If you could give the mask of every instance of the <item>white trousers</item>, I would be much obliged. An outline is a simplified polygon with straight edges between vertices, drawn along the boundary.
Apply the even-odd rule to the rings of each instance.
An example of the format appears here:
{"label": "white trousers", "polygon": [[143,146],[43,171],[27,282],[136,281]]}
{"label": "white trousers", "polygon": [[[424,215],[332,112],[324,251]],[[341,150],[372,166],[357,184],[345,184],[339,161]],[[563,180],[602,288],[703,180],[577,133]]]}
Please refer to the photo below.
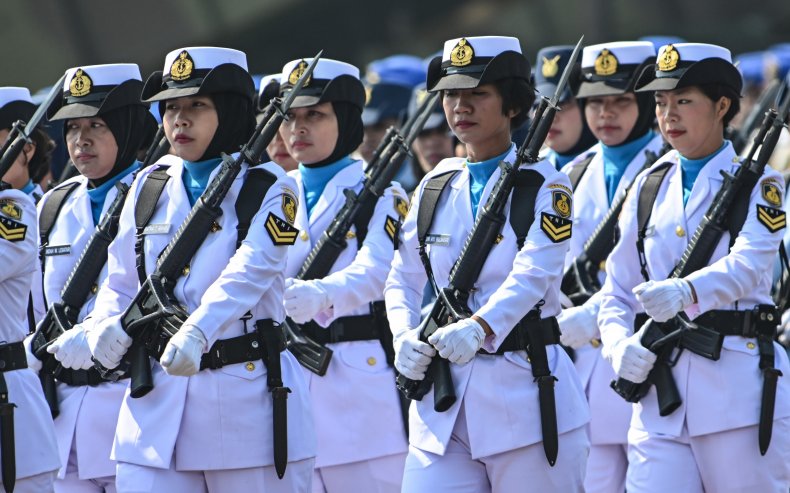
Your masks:
{"label": "white trousers", "polygon": [[122,462],[117,463],[116,485],[118,493],[150,493],[154,492],[173,493],[305,493],[310,491],[314,458],[299,461],[289,462],[283,479],[278,479],[274,466],[239,469],[200,471],[176,471],[172,465],[170,469],[161,469]]}
{"label": "white trousers", "polygon": [[790,489],[790,418],[774,421],[771,444],[765,456],[761,456],[758,447],[758,426],[752,426],[689,438],[685,425],[681,437],[671,437],[630,428],[628,436],[629,444],[628,450],[629,464],[626,484],[627,492],[651,493],[655,492],[714,493],[787,493]]}
{"label": "white trousers", "polygon": [[[57,470],[49,472],[47,472],[24,478],[17,478],[14,487],[14,493],[49,493],[53,492],[53,484],[57,474]],[[6,491],[1,482],[0,483],[0,493],[5,493]]]}
{"label": "white trousers", "polygon": [[400,493],[406,454],[402,453],[368,460],[328,467],[314,469],[312,488],[312,493],[342,493],[356,491],[370,493]]}
{"label": "white trousers", "polygon": [[628,464],[627,445],[617,444],[597,445],[593,444],[590,449],[584,482],[584,492],[589,493],[623,493],[625,489],[625,481]]}
{"label": "white trousers", "polygon": [[77,453],[76,448],[77,439],[72,441],[71,449],[69,454],[65,477],[62,479],[55,479],[54,489],[55,493],[116,493],[115,480],[115,476],[110,476],[98,478],[84,479],[79,478]]}
{"label": "white trousers", "polygon": [[[549,466],[541,442],[526,447],[472,460],[463,406],[454,427],[449,444],[443,456],[427,452],[410,446],[405,466],[402,493],[490,493],[533,492],[582,493],[585,470],[590,446],[586,425],[559,435],[559,450],[555,467]],[[491,433],[497,433],[496,425],[492,422]]]}

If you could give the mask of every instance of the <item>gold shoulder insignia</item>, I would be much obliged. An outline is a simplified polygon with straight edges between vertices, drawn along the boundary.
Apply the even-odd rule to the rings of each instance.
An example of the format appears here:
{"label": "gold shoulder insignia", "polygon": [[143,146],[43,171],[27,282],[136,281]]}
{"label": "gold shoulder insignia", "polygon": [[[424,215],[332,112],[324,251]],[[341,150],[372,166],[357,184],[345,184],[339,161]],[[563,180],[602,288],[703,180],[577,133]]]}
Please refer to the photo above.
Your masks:
{"label": "gold shoulder insignia", "polygon": [[397,249],[398,245],[398,234],[400,226],[400,222],[391,216],[387,215],[384,226],[385,231],[390,238],[393,242],[394,247]]}
{"label": "gold shoulder insignia", "polygon": [[282,210],[288,223],[292,224],[294,223],[297,209],[297,202],[296,198],[292,195],[288,193],[283,193],[282,198]]}
{"label": "gold shoulder insignia", "polygon": [[674,70],[676,68],[680,58],[679,54],[673,45],[669,44],[671,45],[667,45],[660,55],[658,61],[658,69],[665,72]]}
{"label": "gold shoulder insignia", "polygon": [[550,59],[543,57],[542,58],[543,63],[541,72],[544,78],[550,78],[556,76],[559,70],[559,66],[558,63],[560,59],[560,55],[557,55]]}
{"label": "gold shoulder insignia", "polygon": [[89,75],[83,69],[77,69],[69,84],[69,91],[71,96],[78,97],[84,96],[90,93],[93,82]]}
{"label": "gold shoulder insignia", "polygon": [[572,202],[571,195],[564,191],[560,190],[552,190],[552,206],[554,210],[558,213],[560,217],[565,218],[570,217],[571,213],[571,206]]}
{"label": "gold shoulder insignia", "polygon": [[474,50],[472,46],[465,38],[461,38],[453,49],[450,54],[450,62],[452,66],[462,67],[470,64],[474,55]]}
{"label": "gold shoulder insignia", "polygon": [[603,49],[595,60],[594,65],[595,74],[601,76],[608,76],[613,74],[617,71],[618,65],[618,61],[614,54],[607,49]]}
{"label": "gold shoulder insignia", "polygon": [[564,185],[557,183],[548,185],[549,190],[550,189],[558,189],[566,191],[566,192],[572,196],[573,192],[571,189]]}
{"label": "gold shoulder insignia", "polygon": [[172,80],[179,81],[183,81],[188,79],[191,77],[194,67],[194,61],[186,50],[183,50],[176,58],[172,64],[170,69],[170,73]]}
{"label": "gold shoulder insignia", "polygon": [[13,200],[9,199],[0,199],[0,213],[1,213],[15,220],[21,220],[22,216],[22,210]]}
{"label": "gold shoulder insignia", "polygon": [[764,206],[757,204],[757,211],[758,221],[766,227],[772,233],[783,229],[786,225],[786,213],[782,210]]}
{"label": "gold shoulder insignia", "polygon": [[27,225],[6,217],[0,215],[0,238],[12,242],[17,242],[25,239],[27,229]]}
{"label": "gold shoulder insignia", "polygon": [[776,207],[781,207],[782,203],[782,199],[780,190],[773,180],[766,180],[761,183],[762,198],[769,204]]}
{"label": "gold shoulder insignia", "polygon": [[541,228],[550,240],[555,243],[558,243],[570,238],[572,233],[572,220],[564,218],[543,212],[542,211]]}
{"label": "gold shoulder insignia", "polygon": [[[306,70],[308,66],[307,62],[305,60],[301,60],[294,68],[289,75],[288,81],[291,85],[295,85],[299,79]],[[302,87],[307,87],[312,79],[312,75],[306,79]]]}
{"label": "gold shoulder insignia", "polygon": [[272,241],[275,245],[293,245],[296,241],[298,230],[289,223],[270,212],[267,218],[265,225],[266,230]]}
{"label": "gold shoulder insignia", "polygon": [[401,219],[404,219],[408,213],[409,209],[409,206],[406,200],[396,195],[394,197],[394,206]]}

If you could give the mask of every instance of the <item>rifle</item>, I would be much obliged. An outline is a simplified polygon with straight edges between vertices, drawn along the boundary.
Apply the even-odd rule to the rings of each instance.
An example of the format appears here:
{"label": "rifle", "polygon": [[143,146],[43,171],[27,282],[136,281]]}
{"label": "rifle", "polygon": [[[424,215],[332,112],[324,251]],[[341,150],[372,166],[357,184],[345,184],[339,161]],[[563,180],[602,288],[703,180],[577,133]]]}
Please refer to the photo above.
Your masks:
{"label": "rifle", "polygon": [[188,316],[187,310],[176,299],[173,290],[184,268],[192,259],[216,220],[222,213],[221,204],[245,162],[252,166],[258,164],[261,156],[275,135],[294,99],[299,94],[304,83],[311,75],[322,53],[318,53],[283,102],[278,98],[273,99],[264,111],[263,116],[250,139],[241,149],[236,160],[223,153],[221,168],[198,199],[176,233],[158,259],[155,271],[149,275],[130,304],[120,317],[121,326],[134,341],[120,364],[116,369],[108,369],[96,362],[96,368],[105,380],[116,381],[129,370],[131,381],[130,391],[133,398],[142,397],[152,390],[153,382],[146,345],[156,347],[155,353],[160,355],[169,340],[179,329]]}
{"label": "rifle", "polygon": [[[465,242],[460,255],[450,271],[448,286],[439,290],[432,276],[428,276],[438,294],[429,316],[424,319],[418,328],[421,341],[425,342],[438,329],[449,324],[473,316],[468,307],[468,300],[485,262],[506,220],[505,208],[514,185],[519,168],[524,163],[532,164],[539,160],[538,155],[553,121],[558,101],[568,82],[573,65],[581,50],[582,36],[568,62],[551,100],[544,96],[541,100],[524,141],[518,150],[514,164],[503,161],[499,162],[500,175]],[[420,400],[434,387],[434,410],[443,413],[455,403],[456,397],[448,361],[436,355],[432,360],[423,380],[411,380],[399,374],[396,381],[398,389],[409,399]],[[428,268],[430,264],[424,249],[424,245],[420,245],[420,255]]]}
{"label": "rifle", "polygon": [[[295,278],[301,280],[319,279],[326,276],[347,244],[346,236],[352,225],[358,221],[365,224],[369,223],[379,198],[390,185],[401,164],[410,153],[411,145],[427,121],[438,98],[438,94],[434,94],[425,99],[416,114],[403,126],[404,137],[393,127],[389,128],[385,137],[377,149],[366,171],[366,176],[359,194],[350,189],[345,190],[346,202],[308,255]],[[288,338],[290,351],[305,368],[321,376],[325,374],[332,356],[332,350],[313,340],[291,319],[287,318],[284,324]]]}
{"label": "rifle", "polygon": [[115,185],[119,191],[86,245],[61,291],[61,301],[51,305],[42,321],[38,326],[31,343],[31,347],[36,357],[43,362],[39,375],[53,418],[59,414],[54,380],[63,368],[58,361],[46,350],[58,337],[77,323],[79,313],[107,261],[107,249],[117,234],[120,215],[129,189],[128,185],[120,182]]}
{"label": "rifle", "polygon": [[[44,101],[40,104],[28,123],[19,120],[14,123],[5,142],[0,150],[0,179],[2,179],[21,153],[25,145],[32,142],[31,137],[32,133],[38,128],[45,116],[49,108],[55,100],[60,94],[65,77],[65,73],[52,88]],[[4,182],[0,186],[0,190],[9,188],[10,186]]]}
{"label": "rifle", "polygon": [[[724,181],[695,232],[679,263],[668,278],[682,278],[707,265],[724,232],[728,230],[728,220],[735,203],[749,202],[751,192],[761,176],[777,142],[790,106],[790,95],[786,95],[778,111],[771,109],[767,112],[763,123],[746,158],[734,174],[723,172]],[[718,360],[723,338],[719,332],[694,324],[682,312],[663,324],[649,319],[640,329],[642,345],[659,356],[646,381],[637,384],[621,378],[611,383],[611,387],[628,402],[638,402],[649,390],[651,383],[656,384],[660,416],[670,415],[682,402],[671,372],[673,350],[679,346],[713,360]],[[759,155],[753,159],[759,146]]]}
{"label": "rifle", "polygon": [[167,154],[170,148],[170,143],[165,134],[164,126],[160,124],[151,144],[148,149],[142,162],[141,169],[146,167],[154,163]]}
{"label": "rifle", "polygon": [[[605,216],[585,243],[581,254],[575,258],[564,274],[561,285],[561,291],[568,296],[575,307],[583,304],[602,287],[598,277],[599,271],[604,270],[605,262],[615,243],[615,234],[618,218],[629,192],[633,185],[633,180],[611,205]],[[656,160],[671,149],[667,143],[656,153],[646,149],[644,163],[635,176],[637,176],[654,164]]]}

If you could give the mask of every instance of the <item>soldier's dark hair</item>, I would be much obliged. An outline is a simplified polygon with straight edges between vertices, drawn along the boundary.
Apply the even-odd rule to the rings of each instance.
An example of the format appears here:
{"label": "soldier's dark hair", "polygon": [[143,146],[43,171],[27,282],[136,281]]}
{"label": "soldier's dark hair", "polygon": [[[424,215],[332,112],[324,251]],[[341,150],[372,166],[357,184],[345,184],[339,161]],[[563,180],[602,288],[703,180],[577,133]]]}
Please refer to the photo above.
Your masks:
{"label": "soldier's dark hair", "polygon": [[503,114],[507,114],[512,110],[517,110],[518,114],[511,119],[511,129],[515,129],[525,122],[529,115],[529,111],[535,100],[535,93],[529,81],[521,78],[510,77],[502,79],[493,82],[503,100],[502,108]]}
{"label": "soldier's dark hair", "polygon": [[701,92],[704,94],[715,103],[722,97],[725,97],[729,99],[731,103],[730,107],[723,119],[723,125],[725,130],[734,117],[740,110],[740,95],[736,92],[734,88],[720,84],[702,84],[698,86]]}

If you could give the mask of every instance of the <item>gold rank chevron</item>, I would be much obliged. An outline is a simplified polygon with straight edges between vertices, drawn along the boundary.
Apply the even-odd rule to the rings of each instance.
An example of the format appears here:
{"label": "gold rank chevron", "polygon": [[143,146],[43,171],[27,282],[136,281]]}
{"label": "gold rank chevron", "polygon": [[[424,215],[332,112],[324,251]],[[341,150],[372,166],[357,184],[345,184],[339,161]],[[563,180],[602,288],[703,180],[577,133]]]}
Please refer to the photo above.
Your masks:
{"label": "gold rank chevron", "polygon": [[4,217],[0,217],[0,238],[13,242],[16,242],[24,240],[26,235],[27,226],[12,219]]}
{"label": "gold rank chevron", "polygon": [[299,231],[284,220],[279,218],[270,212],[266,221],[265,226],[268,234],[275,245],[294,245]]}
{"label": "gold rank chevron", "polygon": [[571,237],[572,229],[572,220],[561,218],[561,217],[543,212],[541,222],[541,228],[552,242],[557,243],[565,240]]}
{"label": "gold rank chevron", "polygon": [[389,236],[391,240],[395,241],[395,238],[397,234],[398,226],[398,221],[387,215],[385,223],[385,230]]}
{"label": "gold rank chevron", "polygon": [[775,232],[785,227],[786,225],[786,215],[784,211],[764,206],[757,204],[758,220],[771,232]]}

